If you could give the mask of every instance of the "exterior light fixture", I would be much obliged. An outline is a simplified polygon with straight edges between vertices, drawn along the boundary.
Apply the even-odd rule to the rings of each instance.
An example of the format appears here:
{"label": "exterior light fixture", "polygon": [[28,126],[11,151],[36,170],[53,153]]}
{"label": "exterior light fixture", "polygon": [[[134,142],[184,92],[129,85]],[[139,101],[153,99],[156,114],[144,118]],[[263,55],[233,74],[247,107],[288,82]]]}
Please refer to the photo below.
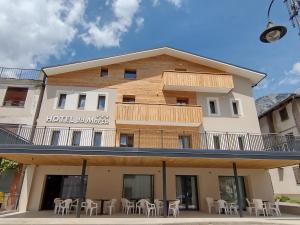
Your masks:
{"label": "exterior light fixture", "polygon": [[[269,6],[268,11],[268,18],[269,22],[267,23],[267,27],[262,33],[260,36],[260,40],[265,43],[270,43],[278,40],[282,38],[287,32],[287,28],[283,26],[274,24],[270,19],[270,11],[273,4],[275,0],[272,0]],[[292,23],[293,27],[298,27],[299,31],[299,36],[300,34],[300,20],[298,16],[298,14],[300,7],[300,0],[284,0],[282,1],[286,4],[289,14],[289,18]]]}

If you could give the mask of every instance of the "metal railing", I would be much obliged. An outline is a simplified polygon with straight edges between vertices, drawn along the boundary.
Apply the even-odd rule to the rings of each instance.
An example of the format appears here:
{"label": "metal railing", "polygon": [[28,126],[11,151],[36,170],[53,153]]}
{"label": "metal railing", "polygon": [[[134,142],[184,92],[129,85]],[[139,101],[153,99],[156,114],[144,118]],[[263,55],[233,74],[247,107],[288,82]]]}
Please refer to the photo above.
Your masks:
{"label": "metal railing", "polygon": [[0,67],[0,78],[12,79],[27,80],[42,80],[43,78],[40,74],[41,71],[40,70],[32,69],[28,69],[12,68]]}
{"label": "metal railing", "polygon": [[2,126],[0,130],[0,144],[29,145],[67,146],[84,146],[107,147],[130,147],[139,149],[143,148],[166,149],[186,149],[209,150],[224,150],[259,151],[287,152],[300,150],[300,137],[291,135],[269,134],[232,133],[212,132],[198,132],[187,130],[183,130],[127,129],[110,129],[88,128],[58,127],[38,127],[34,128],[29,126],[14,126],[4,127]]}

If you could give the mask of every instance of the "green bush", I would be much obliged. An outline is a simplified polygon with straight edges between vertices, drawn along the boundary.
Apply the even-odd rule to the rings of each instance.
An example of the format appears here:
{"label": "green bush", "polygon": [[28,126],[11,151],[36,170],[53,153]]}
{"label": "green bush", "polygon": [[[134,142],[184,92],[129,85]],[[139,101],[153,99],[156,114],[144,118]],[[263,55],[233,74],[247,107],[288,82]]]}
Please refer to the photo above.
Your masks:
{"label": "green bush", "polygon": [[14,169],[18,168],[18,163],[14,161],[5,159],[3,159],[1,160],[0,158],[0,174],[3,173],[9,169]]}

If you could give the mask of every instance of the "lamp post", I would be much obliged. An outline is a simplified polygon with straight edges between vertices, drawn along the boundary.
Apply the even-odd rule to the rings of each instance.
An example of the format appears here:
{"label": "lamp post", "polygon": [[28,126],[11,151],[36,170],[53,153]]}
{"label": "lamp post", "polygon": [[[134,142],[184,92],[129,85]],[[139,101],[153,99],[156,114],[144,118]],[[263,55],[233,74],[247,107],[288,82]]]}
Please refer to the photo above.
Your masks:
{"label": "lamp post", "polygon": [[[265,43],[270,43],[278,40],[282,38],[287,32],[287,28],[283,26],[274,24],[270,19],[270,11],[273,4],[275,0],[272,0],[269,6],[268,11],[268,20],[267,27],[262,33],[260,36],[260,40]],[[298,14],[300,10],[300,0],[283,0],[284,4],[285,3],[289,13],[289,19],[291,22],[293,27],[298,27],[299,31],[299,36],[300,34],[300,20]]]}

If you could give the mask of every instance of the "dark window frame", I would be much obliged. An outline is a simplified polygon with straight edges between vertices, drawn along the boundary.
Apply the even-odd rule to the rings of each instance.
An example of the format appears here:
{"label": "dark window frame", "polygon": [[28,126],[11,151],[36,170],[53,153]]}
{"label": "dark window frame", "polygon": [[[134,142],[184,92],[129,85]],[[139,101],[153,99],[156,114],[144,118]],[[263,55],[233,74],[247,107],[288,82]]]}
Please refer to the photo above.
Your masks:
{"label": "dark window frame", "polygon": [[[98,97],[97,110],[104,111],[106,110],[106,102],[107,98],[106,100],[106,95],[98,95]],[[98,106],[101,106],[99,105],[100,103],[100,99],[103,98],[104,98],[104,107],[103,108]]]}
{"label": "dark window frame", "polygon": [[125,69],[124,72],[124,79],[131,80],[136,80],[137,78],[137,71],[134,69]]}
{"label": "dark window frame", "polygon": [[189,105],[189,98],[187,97],[177,97],[176,100],[176,105],[182,106]]}
{"label": "dark window frame", "polygon": [[100,69],[100,77],[108,77],[108,68],[104,68],[104,67]]}
{"label": "dark window frame", "polygon": [[240,101],[234,100],[231,102],[232,111],[234,116],[236,116],[240,115],[239,102]]}
{"label": "dark window frame", "polygon": [[[65,93],[60,93],[59,96],[57,106],[58,109],[64,109],[65,107],[66,100],[67,94]],[[63,104],[63,106],[61,106],[62,101],[60,100],[62,100],[62,96],[66,96],[63,98],[65,98]]]}
{"label": "dark window frame", "polygon": [[[181,143],[182,138],[187,138],[188,142],[188,147],[184,147],[184,146],[180,149],[186,149],[191,148],[192,144],[191,141],[192,143],[192,139],[191,135],[187,135],[181,134],[183,135],[179,135],[178,137],[179,143],[180,141],[179,145],[183,144],[182,143],[182,141]],[[178,146],[180,147],[182,146]]]}
{"label": "dark window frame", "polygon": [[[101,131],[97,131],[95,132],[94,133],[93,142],[93,146],[100,147],[102,146],[102,142],[103,132]],[[97,135],[99,135],[100,133],[100,145],[96,145],[96,139]]]}
{"label": "dark window frame", "polygon": [[135,103],[135,95],[123,95],[122,100],[123,103],[133,103],[131,104]]}
{"label": "dark window frame", "polygon": [[[51,133],[51,137],[50,144],[53,146],[58,146],[59,145],[60,131],[61,130],[53,130]],[[54,143],[54,139],[56,133],[58,135],[57,138],[57,143]]]}
{"label": "dark window frame", "polygon": [[[213,145],[214,149],[219,150],[221,149],[221,139],[219,135],[213,135]],[[219,141],[216,141],[217,140]]]}
{"label": "dark window frame", "polygon": [[[218,114],[217,105],[217,101],[215,100],[209,100],[209,111],[211,115],[217,115]],[[212,111],[212,106],[213,106],[213,110]],[[212,104],[213,102],[213,105]]]}
{"label": "dark window frame", "polygon": [[[11,86],[7,87],[3,101],[2,106],[5,107],[16,107],[23,108],[25,107],[25,103],[28,95],[28,92],[29,88],[27,87],[16,87]],[[18,100],[14,99],[15,100],[9,99],[8,98],[13,96],[10,95],[14,95],[13,94],[9,92],[13,92],[13,89],[15,93],[21,92],[23,94],[24,92],[24,96],[22,96],[22,100]],[[15,95],[14,97],[16,97]],[[10,101],[10,105],[9,103]]]}
{"label": "dark window frame", "polygon": [[283,107],[283,108],[279,110],[279,113],[281,121],[285,121],[289,119],[289,117],[288,112],[286,107]]}
{"label": "dark window frame", "polygon": [[[72,134],[72,141],[71,145],[74,146],[80,146],[82,132],[80,131],[73,131]],[[76,135],[74,134],[79,134],[79,143],[75,143],[77,142],[76,137]]]}
{"label": "dark window frame", "polygon": [[[119,142],[120,147],[134,147],[134,133],[120,133],[119,138],[120,136],[119,140],[120,144]],[[126,145],[122,145],[121,141],[122,137],[122,136],[126,136]],[[128,138],[132,137],[132,143],[129,143],[131,140]]]}
{"label": "dark window frame", "polygon": [[[79,94],[78,99],[77,109],[84,110],[86,102],[86,94]],[[81,97],[82,99],[84,96],[84,104],[82,108],[81,106],[81,99],[82,101]]]}

